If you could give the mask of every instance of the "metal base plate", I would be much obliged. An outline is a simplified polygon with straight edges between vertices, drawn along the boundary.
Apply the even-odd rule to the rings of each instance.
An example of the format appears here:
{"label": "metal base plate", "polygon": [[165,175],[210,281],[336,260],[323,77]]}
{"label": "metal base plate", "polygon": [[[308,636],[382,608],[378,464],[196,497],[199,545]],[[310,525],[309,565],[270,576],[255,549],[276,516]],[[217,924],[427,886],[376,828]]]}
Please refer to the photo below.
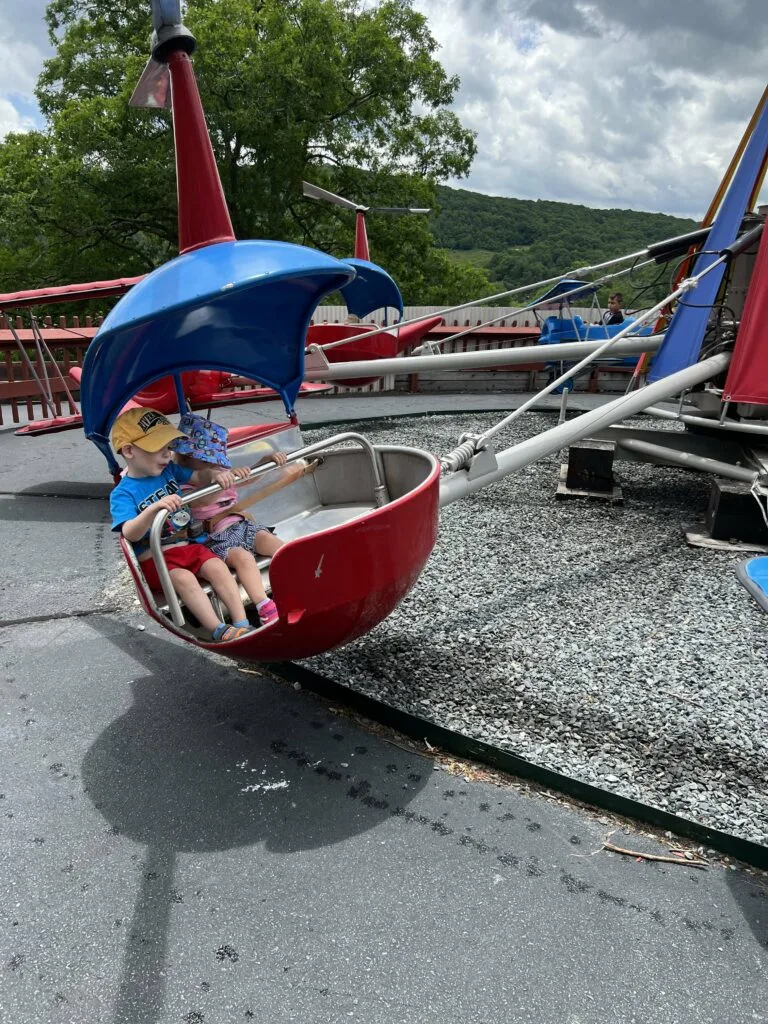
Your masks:
{"label": "metal base plate", "polygon": [[686,542],[691,546],[722,551],[768,553],[768,546],[736,540],[722,540],[713,538],[710,534],[702,529],[692,528],[685,531]]}

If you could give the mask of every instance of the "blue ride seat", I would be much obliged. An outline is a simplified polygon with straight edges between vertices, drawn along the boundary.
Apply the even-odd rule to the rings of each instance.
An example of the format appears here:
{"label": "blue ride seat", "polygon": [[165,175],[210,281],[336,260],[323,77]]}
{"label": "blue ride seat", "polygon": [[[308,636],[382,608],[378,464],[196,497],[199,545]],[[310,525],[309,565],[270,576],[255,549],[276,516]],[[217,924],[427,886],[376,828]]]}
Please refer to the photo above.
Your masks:
{"label": "blue ride seat", "polygon": [[764,611],[768,611],[768,556],[761,556],[749,559],[736,567],[737,577]]}
{"label": "blue ride seat", "polygon": [[[593,341],[602,341],[614,337],[630,325],[636,322],[635,318],[631,316],[625,316],[623,323],[610,325],[603,324],[591,325],[586,329],[586,340]],[[635,367],[637,361],[637,356],[616,357],[615,365]],[[632,337],[642,337],[651,335],[653,331],[652,326],[646,325],[632,332]]]}
{"label": "blue ride seat", "polygon": [[556,344],[567,341],[583,339],[586,327],[581,317],[577,315],[572,318],[564,318],[557,316],[547,317],[541,329],[539,344]]}

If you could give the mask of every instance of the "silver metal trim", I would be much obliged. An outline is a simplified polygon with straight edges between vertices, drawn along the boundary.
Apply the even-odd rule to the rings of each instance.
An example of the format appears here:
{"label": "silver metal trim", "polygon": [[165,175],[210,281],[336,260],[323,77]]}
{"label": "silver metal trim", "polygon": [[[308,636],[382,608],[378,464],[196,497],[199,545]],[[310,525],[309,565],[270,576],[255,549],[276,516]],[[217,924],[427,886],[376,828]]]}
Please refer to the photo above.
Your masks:
{"label": "silver metal trim", "polygon": [[760,472],[712,458],[701,456],[691,452],[672,449],[662,444],[651,443],[637,438],[618,439],[619,446],[642,457],[644,461],[673,465],[693,470],[705,472],[751,484],[759,482],[761,477]]}
{"label": "silver metal trim", "polygon": [[[505,366],[530,362],[543,363],[576,360],[605,348],[605,342],[583,341],[549,345],[522,346],[515,348],[486,350],[426,356],[400,356],[392,358],[351,361],[332,364],[327,368],[306,369],[304,380],[311,382],[360,377],[380,376],[438,370],[449,371],[467,369],[481,369],[485,366]],[[639,356],[647,352],[656,352],[663,340],[663,335],[652,335],[638,339],[622,339],[612,349],[611,356]],[[372,334],[354,335],[354,340],[368,340]]]}
{"label": "silver metal trim", "polygon": [[681,414],[654,406],[650,406],[641,411],[656,418],[676,420],[688,426],[703,427],[715,432],[730,432],[758,436],[768,436],[768,425],[747,423],[742,421],[732,421],[728,420],[721,422],[717,419],[712,419],[702,416],[687,414]]}

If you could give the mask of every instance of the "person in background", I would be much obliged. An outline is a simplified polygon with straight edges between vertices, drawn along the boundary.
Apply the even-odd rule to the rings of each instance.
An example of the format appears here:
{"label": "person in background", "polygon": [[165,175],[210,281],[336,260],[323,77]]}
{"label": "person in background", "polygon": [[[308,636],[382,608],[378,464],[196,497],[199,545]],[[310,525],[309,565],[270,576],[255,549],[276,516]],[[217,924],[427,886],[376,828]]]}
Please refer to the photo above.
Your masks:
{"label": "person in background", "polygon": [[623,301],[623,295],[617,292],[610,295],[608,302],[608,310],[604,313],[602,323],[608,326],[621,324],[624,320],[624,314],[622,309]]}

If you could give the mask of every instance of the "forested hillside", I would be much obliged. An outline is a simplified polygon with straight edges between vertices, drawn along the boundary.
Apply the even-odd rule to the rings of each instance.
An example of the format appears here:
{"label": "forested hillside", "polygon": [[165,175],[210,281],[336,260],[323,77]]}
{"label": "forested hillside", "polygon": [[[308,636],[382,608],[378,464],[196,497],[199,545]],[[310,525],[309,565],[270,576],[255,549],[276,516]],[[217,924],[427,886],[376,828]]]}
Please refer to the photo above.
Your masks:
{"label": "forested hillside", "polygon": [[[513,287],[574,268],[636,251],[652,242],[684,233],[698,226],[696,222],[663,214],[614,209],[605,210],[564,203],[540,200],[534,201],[489,196],[465,190],[437,187],[439,211],[433,222],[434,242],[458,258],[472,259],[473,252],[478,254],[475,263],[486,268],[491,279]],[[664,285],[661,281],[651,292],[662,297]],[[642,286],[653,277],[646,272],[637,283]]]}

